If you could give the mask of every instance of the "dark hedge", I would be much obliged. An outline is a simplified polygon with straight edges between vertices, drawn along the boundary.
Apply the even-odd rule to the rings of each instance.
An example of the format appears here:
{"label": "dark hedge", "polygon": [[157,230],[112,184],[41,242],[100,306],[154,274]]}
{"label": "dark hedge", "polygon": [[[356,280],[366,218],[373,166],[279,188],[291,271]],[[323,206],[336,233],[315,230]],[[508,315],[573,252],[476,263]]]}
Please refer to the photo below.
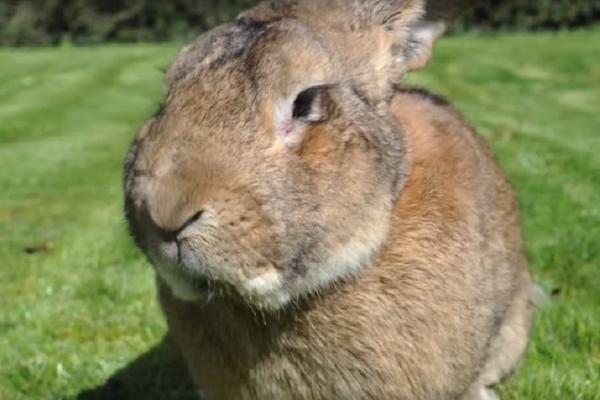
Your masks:
{"label": "dark hedge", "polygon": [[[189,39],[218,23],[234,18],[240,11],[253,5],[256,0],[129,0],[0,0],[0,45],[34,45],[55,44],[65,40],[77,43],[97,43],[109,41],[162,41],[176,39]],[[588,25],[599,22],[600,16],[600,0],[484,0],[476,2],[477,6],[465,14],[456,24],[457,29],[560,29]],[[456,1],[434,0],[432,4],[442,10],[448,7],[461,8],[470,1]]]}
{"label": "dark hedge", "polygon": [[596,24],[600,23],[600,0],[488,0],[478,1],[478,6],[462,17],[458,24],[461,28],[468,29],[475,28],[486,30],[506,29],[515,30],[567,29]]}

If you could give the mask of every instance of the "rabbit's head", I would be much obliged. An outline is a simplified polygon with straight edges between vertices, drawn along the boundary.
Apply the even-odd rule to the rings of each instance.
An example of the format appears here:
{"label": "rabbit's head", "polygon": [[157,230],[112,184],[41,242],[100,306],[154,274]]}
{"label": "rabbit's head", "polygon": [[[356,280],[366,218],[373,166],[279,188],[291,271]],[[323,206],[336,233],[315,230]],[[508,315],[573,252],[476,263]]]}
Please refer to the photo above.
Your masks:
{"label": "rabbit's head", "polygon": [[407,169],[403,135],[387,109],[393,86],[407,71],[424,66],[434,40],[441,32],[439,26],[419,22],[423,8],[422,0],[291,1],[266,2],[241,16],[237,21],[210,31],[184,50],[168,72],[168,93],[162,109],[145,125],[132,146],[125,167],[126,212],[133,236],[175,296],[190,301],[209,296],[230,296],[259,309],[277,310],[293,301],[358,273],[383,244],[389,229],[393,204],[401,189]]}

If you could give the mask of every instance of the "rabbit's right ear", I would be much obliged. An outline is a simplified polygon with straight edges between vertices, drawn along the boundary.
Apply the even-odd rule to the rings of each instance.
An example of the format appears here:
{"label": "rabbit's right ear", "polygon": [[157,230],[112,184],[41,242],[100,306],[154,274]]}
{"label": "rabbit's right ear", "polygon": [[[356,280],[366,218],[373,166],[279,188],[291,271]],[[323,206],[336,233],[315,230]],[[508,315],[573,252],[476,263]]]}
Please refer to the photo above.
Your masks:
{"label": "rabbit's right ear", "polygon": [[[425,1],[421,0],[350,0],[347,4],[353,4],[354,9],[353,14],[348,17],[355,22],[349,30],[352,35],[357,27],[360,34],[353,38],[353,46],[359,49],[363,57],[358,64],[362,66],[367,65],[371,59],[371,72],[366,74],[370,81],[387,82],[389,91],[394,84],[399,83],[407,72],[423,68],[429,62],[435,42],[446,30],[446,25],[442,22],[433,22],[424,20],[425,8]],[[360,68],[351,68],[346,73],[351,74],[353,70],[360,72]],[[384,94],[387,88],[382,88]]]}
{"label": "rabbit's right ear", "polygon": [[339,76],[350,82],[363,99],[372,104],[388,99],[393,87],[404,75],[406,71],[423,64],[429,54],[434,35],[428,35],[426,30],[416,29],[425,11],[425,0],[272,0],[264,2],[242,15],[242,17],[260,21],[296,20],[316,31],[324,44],[339,66]]}
{"label": "rabbit's right ear", "polygon": [[418,70],[424,68],[428,62],[430,60],[435,42],[446,31],[446,24],[442,22],[428,22],[424,21],[413,24],[410,28],[407,42],[402,51],[406,70],[411,71]]}
{"label": "rabbit's right ear", "polygon": [[425,10],[425,0],[340,0],[338,7],[345,5],[349,10],[342,12],[330,11],[336,15],[342,15],[346,22],[342,29],[342,34],[337,36],[337,44],[345,69],[343,75],[351,78],[355,86],[367,101],[373,104],[389,100],[394,85],[400,82],[407,72],[425,64],[430,55],[434,39],[438,37],[431,31],[423,28],[427,26],[421,23]]}

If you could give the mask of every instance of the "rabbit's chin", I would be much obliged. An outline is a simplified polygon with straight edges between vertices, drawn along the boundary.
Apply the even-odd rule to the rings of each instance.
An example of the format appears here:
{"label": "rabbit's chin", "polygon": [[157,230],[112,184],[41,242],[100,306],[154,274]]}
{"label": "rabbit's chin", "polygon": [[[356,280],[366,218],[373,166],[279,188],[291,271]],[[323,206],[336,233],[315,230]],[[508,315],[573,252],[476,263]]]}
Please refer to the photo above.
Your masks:
{"label": "rabbit's chin", "polygon": [[198,277],[191,273],[175,269],[171,266],[167,267],[158,265],[155,269],[159,278],[165,283],[175,298],[185,302],[207,302],[217,297],[229,299],[243,303],[254,308],[274,311],[282,308],[291,302],[292,298],[286,289],[281,273],[274,271],[265,273],[251,279],[239,280],[234,284],[221,280]]}
{"label": "rabbit's chin", "polygon": [[210,274],[213,278],[207,278],[207,273],[200,273],[197,265],[191,267],[180,264],[161,264],[154,263],[159,277],[170,289],[174,297],[187,302],[207,302],[217,297],[226,298],[254,308],[266,311],[278,311],[314,293],[319,293],[339,282],[356,278],[377,253],[382,238],[371,237],[371,243],[363,238],[358,238],[342,247],[339,251],[329,256],[325,262],[317,263],[307,263],[303,274],[296,276],[284,270],[272,269],[252,277],[243,277],[234,273],[217,279],[215,270]]}

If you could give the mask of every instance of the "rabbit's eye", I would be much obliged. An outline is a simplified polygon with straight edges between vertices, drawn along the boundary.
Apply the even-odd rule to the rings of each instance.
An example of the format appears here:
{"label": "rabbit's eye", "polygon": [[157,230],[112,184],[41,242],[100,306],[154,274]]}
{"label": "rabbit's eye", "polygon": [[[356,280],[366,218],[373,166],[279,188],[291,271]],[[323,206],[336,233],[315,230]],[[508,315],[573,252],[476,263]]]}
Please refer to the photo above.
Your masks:
{"label": "rabbit's eye", "polygon": [[299,94],[294,102],[292,115],[295,120],[311,123],[324,121],[326,118],[324,99],[325,94],[328,88],[329,87],[324,85],[312,87],[303,91]]}

